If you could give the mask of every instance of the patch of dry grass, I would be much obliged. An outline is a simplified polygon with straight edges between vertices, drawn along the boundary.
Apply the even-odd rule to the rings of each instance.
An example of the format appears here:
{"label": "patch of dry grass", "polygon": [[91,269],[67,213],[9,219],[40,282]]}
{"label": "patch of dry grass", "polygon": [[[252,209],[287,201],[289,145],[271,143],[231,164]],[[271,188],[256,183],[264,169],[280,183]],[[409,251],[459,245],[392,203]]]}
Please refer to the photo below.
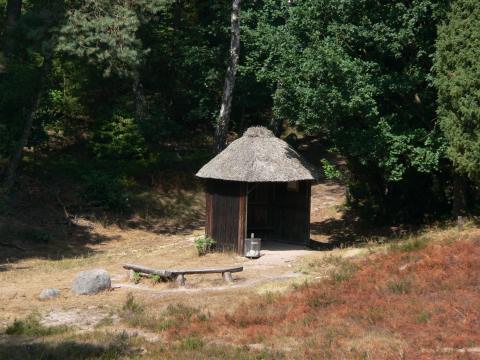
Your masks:
{"label": "patch of dry grass", "polygon": [[331,265],[333,269],[328,280],[317,283],[307,283],[284,295],[264,295],[240,304],[233,313],[213,316],[206,327],[197,322],[195,333],[209,334],[203,339],[221,339],[226,342],[240,344],[262,343],[271,347],[280,346],[286,337],[298,341],[295,354],[289,354],[289,358],[361,358],[372,359],[431,358],[433,353],[443,348],[462,349],[480,345],[480,284],[478,275],[480,271],[480,243],[477,231],[461,234],[464,239],[452,241],[450,231],[407,241],[395,246],[386,254],[381,252],[372,254],[367,258],[353,261],[340,258],[325,258],[320,266]]}

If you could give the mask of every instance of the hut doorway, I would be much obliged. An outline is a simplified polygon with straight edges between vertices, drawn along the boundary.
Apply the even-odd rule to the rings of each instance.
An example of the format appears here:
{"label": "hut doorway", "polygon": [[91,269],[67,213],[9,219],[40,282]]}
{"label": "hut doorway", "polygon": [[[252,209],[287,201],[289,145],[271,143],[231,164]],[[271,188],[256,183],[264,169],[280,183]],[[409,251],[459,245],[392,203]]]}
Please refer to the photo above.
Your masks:
{"label": "hut doorway", "polygon": [[247,193],[246,237],[250,237],[252,233],[257,237],[267,241],[277,241],[296,244],[306,244],[309,240],[310,204],[310,195],[311,183],[307,181],[294,181],[296,182],[270,183],[252,183],[248,184]]}
{"label": "hut doorway", "polygon": [[275,236],[275,224],[273,215],[275,207],[275,188],[274,184],[264,183],[255,183],[253,184],[249,184],[247,192],[247,235],[249,238],[253,233],[255,237],[258,237],[267,240],[274,240]]}

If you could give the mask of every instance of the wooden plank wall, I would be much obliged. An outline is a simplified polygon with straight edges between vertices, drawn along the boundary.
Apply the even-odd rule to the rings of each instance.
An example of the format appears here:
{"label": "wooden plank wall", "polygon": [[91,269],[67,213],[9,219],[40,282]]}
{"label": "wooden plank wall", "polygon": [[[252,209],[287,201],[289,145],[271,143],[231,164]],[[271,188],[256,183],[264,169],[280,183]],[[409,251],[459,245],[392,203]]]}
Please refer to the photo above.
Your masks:
{"label": "wooden plank wall", "polygon": [[245,219],[246,207],[245,184],[240,182],[212,180],[208,180],[206,184],[206,234],[216,240],[217,244],[217,249],[221,251],[228,251],[233,250],[240,254],[243,254],[243,243],[245,235]]}

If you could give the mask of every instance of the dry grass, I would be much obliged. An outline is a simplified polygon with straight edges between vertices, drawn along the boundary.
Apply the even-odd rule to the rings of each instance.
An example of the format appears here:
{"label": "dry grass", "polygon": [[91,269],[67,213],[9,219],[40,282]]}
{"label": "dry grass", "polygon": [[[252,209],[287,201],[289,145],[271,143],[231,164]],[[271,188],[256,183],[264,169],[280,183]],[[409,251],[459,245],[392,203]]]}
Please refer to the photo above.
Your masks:
{"label": "dry grass", "polygon": [[[433,235],[436,241],[428,240],[423,236],[392,248],[388,254],[378,253],[361,260],[348,261],[344,259],[332,258],[323,261],[334,263],[337,270],[347,266],[348,277],[332,272],[328,280],[318,283],[308,283],[285,295],[264,295],[239,305],[235,313],[213,316],[206,325],[196,322],[190,326],[197,333],[208,334],[203,341],[214,338],[229,343],[241,344],[262,343],[270,348],[281,349],[287,338],[297,343],[294,353],[289,353],[288,358],[323,358],[410,359],[451,358],[453,353],[445,354],[442,349],[465,349],[480,345],[480,284],[478,275],[480,271],[480,243],[476,230],[463,235],[464,239],[452,241],[451,232],[447,230]],[[187,329],[177,335],[186,337],[191,331]]]}
{"label": "dry grass", "polygon": [[[65,298],[49,304],[68,308],[74,305],[87,308],[94,303],[120,315],[118,319],[109,318],[81,335],[72,327],[58,332],[43,325],[27,326],[29,319],[20,319],[10,328],[39,329],[32,340],[25,341],[18,335],[0,339],[0,355],[14,352],[18,359],[33,359],[31,351],[42,351],[50,359],[128,359],[132,358],[153,359],[283,359],[419,359],[468,357],[470,353],[458,353],[455,349],[467,349],[480,345],[480,284],[478,278],[480,271],[480,231],[472,227],[460,235],[456,230],[438,228],[404,240],[365,249],[346,249],[312,255],[297,262],[296,268],[308,272],[303,278],[290,282],[289,291],[285,291],[287,283],[274,283],[244,291],[225,291],[192,297],[174,296],[159,299],[137,291],[133,297],[126,290],[90,297]],[[78,268],[76,263],[54,268],[63,272]],[[194,256],[178,255],[185,263],[198,261]],[[212,261],[225,261],[229,255],[212,255]],[[122,249],[127,257],[135,256],[134,247]],[[138,253],[143,258],[154,249],[148,247]],[[108,255],[98,254],[96,261],[108,261]],[[45,267],[46,274],[56,273]],[[154,262],[155,254],[149,260]]]}

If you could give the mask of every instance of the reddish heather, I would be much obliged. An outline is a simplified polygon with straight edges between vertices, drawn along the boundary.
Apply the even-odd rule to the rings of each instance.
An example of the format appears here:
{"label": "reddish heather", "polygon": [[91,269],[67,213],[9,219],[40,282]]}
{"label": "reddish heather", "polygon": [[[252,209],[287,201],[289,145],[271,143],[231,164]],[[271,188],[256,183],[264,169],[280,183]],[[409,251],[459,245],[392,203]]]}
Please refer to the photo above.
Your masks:
{"label": "reddish heather", "polygon": [[359,263],[359,269],[348,279],[341,281],[330,280],[304,286],[287,295],[272,299],[262,297],[241,306],[232,314],[215,316],[211,321],[195,324],[182,332],[204,333],[206,338],[242,344],[262,342],[269,346],[289,351],[286,356],[290,358],[337,358],[408,359],[453,358],[475,356],[475,354],[456,350],[480,347],[480,242],[460,240],[453,243],[431,244],[421,250],[405,252],[393,250],[387,255],[373,255]]}

